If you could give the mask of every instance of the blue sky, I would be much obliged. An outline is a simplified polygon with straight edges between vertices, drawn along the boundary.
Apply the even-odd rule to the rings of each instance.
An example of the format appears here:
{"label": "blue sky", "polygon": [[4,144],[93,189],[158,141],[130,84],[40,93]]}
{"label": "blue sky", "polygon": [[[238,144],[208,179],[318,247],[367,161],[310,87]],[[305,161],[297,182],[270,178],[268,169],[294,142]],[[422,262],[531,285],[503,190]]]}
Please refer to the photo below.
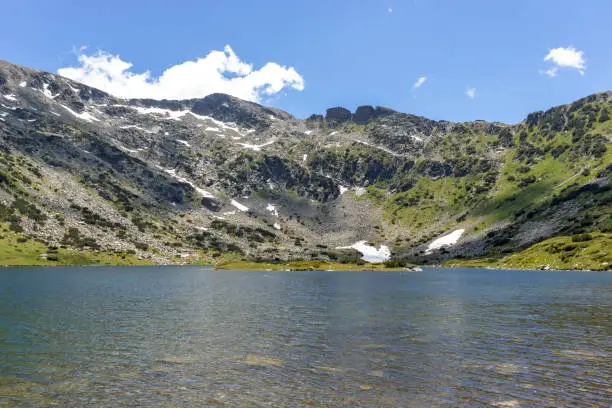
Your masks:
{"label": "blue sky", "polygon": [[[612,25],[608,22],[612,11],[612,1],[581,1],[468,1],[417,0],[399,1],[178,1],[33,1],[23,0],[3,3],[0,30],[0,59],[53,72],[72,66],[82,70],[62,71],[96,83],[78,60],[78,53],[90,57],[102,50],[104,59],[90,60],[99,74],[126,61],[134,65],[126,71],[137,75],[150,70],[150,77],[122,76],[107,85],[113,90],[167,96],[186,96],[222,89],[283,109],[301,118],[333,106],[344,106],[352,110],[362,104],[379,105],[432,118],[459,121],[481,119],[516,123],[530,112],[573,101],[588,94],[612,89]],[[202,64],[202,71],[222,64],[234,66],[220,78],[209,77],[184,62],[204,58],[215,50],[219,52]],[[146,85],[172,66],[182,67],[156,87]],[[421,76],[427,78],[418,89],[414,85]],[[245,79],[231,84],[226,81],[243,75]],[[227,44],[235,54],[222,53]],[[552,49],[560,51],[544,60]],[[261,92],[262,83],[270,92]],[[473,99],[466,94],[473,88]]]}

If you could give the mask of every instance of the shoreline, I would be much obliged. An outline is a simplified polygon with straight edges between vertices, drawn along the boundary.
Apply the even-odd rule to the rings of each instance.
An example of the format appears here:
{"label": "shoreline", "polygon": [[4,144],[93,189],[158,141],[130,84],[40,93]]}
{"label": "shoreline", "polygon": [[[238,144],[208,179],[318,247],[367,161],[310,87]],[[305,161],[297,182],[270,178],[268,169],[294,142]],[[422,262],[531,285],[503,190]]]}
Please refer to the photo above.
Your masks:
{"label": "shoreline", "polygon": [[52,265],[22,264],[11,265],[5,264],[0,265],[0,270],[12,268],[81,268],[118,267],[122,268],[145,267],[200,267],[216,271],[296,272],[409,272],[413,273],[426,271],[422,268],[431,269],[481,269],[493,271],[512,271],[553,272],[612,272],[612,269],[599,270],[589,269],[561,269],[553,268],[547,269],[509,266],[505,267],[496,266],[451,264],[447,265],[416,265],[408,267],[391,267],[387,268],[382,265],[372,264],[365,265],[349,264],[326,264],[332,267],[296,267],[290,264],[259,264],[247,261],[243,265],[241,260],[239,265],[222,265],[189,263],[181,264],[128,264],[86,264]]}

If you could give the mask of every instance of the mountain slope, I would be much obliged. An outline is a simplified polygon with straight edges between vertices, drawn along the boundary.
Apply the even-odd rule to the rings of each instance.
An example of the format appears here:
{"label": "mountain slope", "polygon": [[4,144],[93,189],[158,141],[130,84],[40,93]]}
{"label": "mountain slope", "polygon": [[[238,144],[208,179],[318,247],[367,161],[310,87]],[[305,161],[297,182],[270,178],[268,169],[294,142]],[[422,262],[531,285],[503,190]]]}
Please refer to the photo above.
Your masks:
{"label": "mountain slope", "polygon": [[[282,111],[219,94],[188,101],[125,100],[55,75],[0,61],[0,221],[5,227],[4,238],[13,248],[25,236],[41,242],[33,257],[72,251],[160,263],[214,260],[232,252],[236,257],[273,260],[301,258],[353,261],[361,255],[353,249],[339,249],[363,240],[390,248],[393,257],[419,263],[440,262],[453,258],[497,257],[521,250],[547,238],[590,232],[610,233],[611,112],[612,92],[601,93],[543,112],[532,113],[518,125],[482,122],[458,123],[435,121],[378,107],[360,107],[354,114],[343,108],[330,108],[327,113],[300,120]],[[452,246],[431,245],[435,239],[457,230],[458,241]],[[597,265],[605,269],[611,255],[606,253]],[[369,248],[378,257],[385,252]]]}

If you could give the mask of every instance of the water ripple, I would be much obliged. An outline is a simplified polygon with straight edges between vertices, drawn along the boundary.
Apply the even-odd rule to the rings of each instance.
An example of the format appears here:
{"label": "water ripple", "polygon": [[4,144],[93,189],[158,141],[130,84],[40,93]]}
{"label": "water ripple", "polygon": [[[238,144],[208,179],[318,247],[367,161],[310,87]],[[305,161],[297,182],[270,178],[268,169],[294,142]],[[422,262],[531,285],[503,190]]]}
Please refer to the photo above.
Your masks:
{"label": "water ripple", "polygon": [[428,269],[422,274],[313,272],[268,274],[253,272],[214,273],[201,268],[101,268],[3,269],[0,277],[0,406],[128,407],[198,407],[205,406],[236,407],[284,406],[291,407],[536,407],[612,407],[612,274]]}

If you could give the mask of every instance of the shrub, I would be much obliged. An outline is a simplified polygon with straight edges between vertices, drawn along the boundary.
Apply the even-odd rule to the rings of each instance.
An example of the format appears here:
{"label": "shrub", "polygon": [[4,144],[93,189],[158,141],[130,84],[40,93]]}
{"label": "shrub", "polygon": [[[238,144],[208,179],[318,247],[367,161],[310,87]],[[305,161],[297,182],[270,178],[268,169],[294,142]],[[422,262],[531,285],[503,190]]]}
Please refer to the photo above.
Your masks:
{"label": "shrub", "polygon": [[72,246],[78,248],[89,247],[93,249],[99,249],[100,247],[96,240],[94,238],[81,236],[80,231],[74,227],[70,227],[65,233],[61,243]]}
{"label": "shrub", "polygon": [[587,233],[582,233],[584,234],[579,234],[573,235],[571,239],[573,243],[574,242],[584,242],[589,241],[593,239],[593,237],[591,234]]}
{"label": "shrub", "polygon": [[516,171],[523,174],[527,173],[531,170],[529,166],[521,165],[522,166],[517,167]]}
{"label": "shrub", "polygon": [[14,221],[10,223],[9,228],[12,232],[13,231],[17,233],[20,233],[24,231],[23,227],[21,227],[21,225]]}
{"label": "shrub", "polygon": [[535,182],[536,181],[536,177],[532,175],[530,175],[525,178],[521,179],[520,184],[519,182],[519,187],[524,187]]}
{"label": "shrub", "polygon": [[134,242],[135,247],[140,250],[145,251],[147,251],[149,249],[149,245],[145,243],[138,242]]}
{"label": "shrub", "polygon": [[396,258],[398,259],[391,259],[387,261],[384,262],[385,267],[392,268],[402,267],[406,267],[409,263],[404,259]]}

